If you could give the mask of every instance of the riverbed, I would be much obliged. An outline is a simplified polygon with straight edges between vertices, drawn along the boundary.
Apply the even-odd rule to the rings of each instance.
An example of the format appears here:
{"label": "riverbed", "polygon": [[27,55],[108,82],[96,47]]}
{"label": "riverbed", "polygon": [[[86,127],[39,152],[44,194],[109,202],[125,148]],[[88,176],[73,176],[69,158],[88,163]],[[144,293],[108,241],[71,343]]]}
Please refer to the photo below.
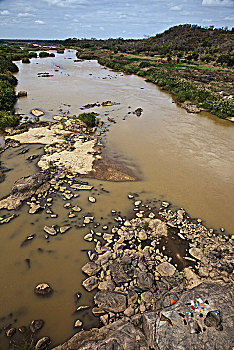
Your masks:
{"label": "riverbed", "polygon": [[[29,65],[16,62],[20,70],[16,76],[19,82],[16,90],[28,90],[28,97],[19,99],[16,105],[17,113],[29,115],[32,108],[39,108],[46,113],[40,120],[52,120],[53,116],[61,113],[78,114],[82,112],[81,107],[86,104],[111,100],[120,104],[104,107],[95,107],[89,110],[100,114],[100,118],[107,122],[107,115],[115,119],[116,125],[110,122],[109,131],[102,139],[107,155],[130,169],[137,177],[137,181],[120,183],[86,179],[95,188],[90,192],[81,191],[79,197],[72,199],[72,205],[78,205],[83,209],[80,215],[92,214],[101,225],[105,223],[113,224],[112,210],[120,211],[122,215],[129,216],[133,206],[127,196],[129,192],[139,194],[138,198],[144,201],[149,198],[168,201],[176,207],[183,207],[193,217],[200,217],[206,225],[218,230],[223,226],[229,234],[233,233],[234,221],[232,210],[234,206],[234,164],[233,160],[234,150],[233,124],[206,113],[190,114],[176,105],[169,94],[161,91],[155,85],[145,82],[143,78],[111,71],[102,67],[95,61],[84,61],[74,62],[76,52],[66,50],[64,54],[56,54],[56,58],[32,59]],[[15,326],[27,325],[33,319],[44,319],[46,323],[40,335],[50,335],[54,346],[74,334],[73,324],[78,315],[73,314],[78,305],[91,305],[93,294],[86,292],[81,285],[84,276],[81,272],[81,268],[88,260],[86,251],[94,244],[83,241],[83,236],[89,232],[90,227],[78,228],[80,217],[69,220],[73,227],[64,235],[45,241],[43,230],[44,225],[60,224],[68,222],[68,211],[63,207],[64,202],[61,196],[57,195],[53,197],[53,210],[59,218],[52,218],[44,212],[32,215],[28,215],[28,206],[24,205],[18,212],[19,216],[8,224],[0,226],[1,236],[1,247],[0,264],[5,267],[1,271],[1,300],[0,319],[4,317],[3,325],[11,323]],[[30,155],[44,153],[40,144],[5,150],[1,157],[4,166],[9,169],[4,182],[0,184],[1,197],[6,196],[15,180],[22,176],[26,176],[36,172],[37,159],[30,163],[25,159]],[[55,291],[51,298],[39,299],[33,292],[35,285],[42,281],[49,282]],[[85,328],[97,325],[99,321],[93,317],[90,311],[85,311],[82,316]],[[19,246],[26,236],[33,233],[37,234],[33,242],[24,247]],[[50,72],[52,77],[37,77],[39,72]],[[87,200],[91,194],[98,199],[94,205]],[[133,112],[140,107],[144,110],[139,118]],[[82,293],[82,299],[77,301],[75,295],[78,291]],[[5,345],[4,335],[0,335],[0,344]],[[27,153],[19,154],[24,148],[30,149]],[[26,263],[25,259],[30,259],[30,269]]]}

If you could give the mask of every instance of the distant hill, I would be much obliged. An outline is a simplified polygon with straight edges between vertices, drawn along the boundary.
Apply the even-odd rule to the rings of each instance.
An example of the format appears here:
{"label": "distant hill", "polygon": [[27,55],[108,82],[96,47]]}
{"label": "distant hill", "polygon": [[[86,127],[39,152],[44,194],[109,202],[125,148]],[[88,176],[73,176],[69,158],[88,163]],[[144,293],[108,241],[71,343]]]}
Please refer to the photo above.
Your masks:
{"label": "distant hill", "polygon": [[179,51],[183,51],[185,50],[190,51],[192,50],[196,52],[201,53],[208,51],[208,53],[233,53],[234,47],[234,31],[232,31],[221,29],[216,29],[212,26],[208,28],[204,28],[194,25],[186,24],[172,27],[161,34],[159,34],[144,41],[150,46],[152,51],[158,51],[160,52],[163,47],[168,50]]}
{"label": "distant hill", "polygon": [[234,30],[217,29],[212,26],[208,28],[203,28],[197,25],[185,24],[181,25],[175,26],[162,33],[146,39],[138,39],[138,40],[118,38],[118,39],[99,40],[93,39],[83,39],[69,38],[64,41],[64,46],[77,45],[85,49],[99,48],[111,50],[115,53],[119,52],[140,55],[152,56],[159,55],[162,57],[169,56],[179,59],[185,59],[189,61],[215,62],[228,65],[229,66],[233,66],[234,62]]}

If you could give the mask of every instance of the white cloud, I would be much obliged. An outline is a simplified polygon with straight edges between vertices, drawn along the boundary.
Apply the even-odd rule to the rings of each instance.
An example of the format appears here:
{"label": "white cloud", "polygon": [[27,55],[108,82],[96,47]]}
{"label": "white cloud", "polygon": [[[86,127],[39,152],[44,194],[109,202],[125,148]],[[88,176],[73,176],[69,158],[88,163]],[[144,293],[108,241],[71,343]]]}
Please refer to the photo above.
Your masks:
{"label": "white cloud", "polygon": [[18,13],[18,17],[35,17],[35,15],[30,13],[24,12],[26,13]]}
{"label": "white cloud", "polygon": [[45,22],[41,20],[36,20],[35,23],[38,24],[45,24]]}
{"label": "white cloud", "polygon": [[179,6],[174,6],[169,9],[175,11],[180,11],[181,9],[181,7]]}
{"label": "white cloud", "polygon": [[0,10],[0,14],[3,15],[8,15],[11,13],[7,10],[2,10],[1,12]]}
{"label": "white cloud", "polygon": [[88,4],[87,0],[42,0],[45,1],[50,5],[55,5],[63,7],[72,7],[78,5],[86,5]]}
{"label": "white cloud", "polygon": [[100,26],[99,29],[102,31],[106,30],[103,28],[105,27]]}
{"label": "white cloud", "polygon": [[202,0],[202,6],[234,6],[234,0]]}

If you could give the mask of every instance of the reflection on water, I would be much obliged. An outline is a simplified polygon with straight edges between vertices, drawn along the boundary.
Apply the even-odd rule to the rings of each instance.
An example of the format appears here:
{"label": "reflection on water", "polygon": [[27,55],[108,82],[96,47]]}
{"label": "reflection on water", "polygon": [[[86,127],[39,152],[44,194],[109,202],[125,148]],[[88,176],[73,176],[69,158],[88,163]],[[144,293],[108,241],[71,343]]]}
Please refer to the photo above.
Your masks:
{"label": "reflection on water", "polygon": [[[127,197],[128,192],[138,192],[142,200],[149,198],[165,199],[187,210],[191,216],[203,218],[208,226],[218,229],[223,226],[229,233],[233,232],[234,220],[232,209],[234,205],[234,136],[232,124],[206,113],[195,115],[189,114],[175,105],[169,95],[160,91],[155,85],[146,82],[141,78],[114,72],[104,69],[94,61],[73,62],[76,53],[66,51],[65,55],[57,54],[55,58],[32,59],[30,65],[18,64],[20,71],[17,75],[19,82],[17,89],[28,91],[28,97],[18,100],[16,107],[18,113],[29,115],[32,108],[39,108],[45,111],[45,116],[40,119],[50,119],[62,110],[75,114],[81,113],[80,107],[85,104],[109,100],[120,102],[120,105],[108,107],[96,107],[92,109],[103,116],[108,110],[109,116],[118,122],[110,126],[110,131],[103,140],[107,150],[111,155],[139,173],[140,181],[133,183],[114,183],[95,180],[88,180],[95,188],[90,192],[81,192],[79,197],[71,199],[72,205],[78,205],[83,209],[77,218],[68,219],[68,210],[63,207],[65,202],[59,193],[53,195],[53,211],[58,214],[58,218],[52,218],[44,211],[34,215],[28,215],[28,206],[24,205],[19,212],[19,216],[8,224],[0,227],[1,235],[0,258],[1,301],[0,318],[5,317],[4,321],[0,321],[1,326],[11,323],[17,326],[28,323],[33,319],[43,318],[46,323],[40,335],[51,335],[54,345],[63,341],[74,333],[73,324],[77,318],[83,319],[85,328],[96,325],[97,321],[88,310],[79,315],[73,313],[78,305],[91,305],[93,294],[85,292],[81,285],[84,276],[81,271],[81,267],[88,260],[86,251],[94,245],[83,240],[83,236],[89,232],[89,227],[81,228],[82,215],[91,214],[95,216],[95,221],[100,223],[109,222],[110,227],[113,221],[111,209],[121,211],[123,215],[129,215],[131,208],[131,204]],[[0,184],[1,197],[7,195],[14,181],[22,176],[26,176],[35,172],[37,159],[29,164],[27,157],[33,154],[42,154],[43,150],[39,144],[8,150],[1,157],[4,166],[9,169],[4,183]],[[43,226],[55,224],[62,225],[70,222],[73,228],[65,234],[44,240]],[[37,298],[33,291],[36,284],[44,281],[50,283],[55,292],[50,299]],[[36,233],[36,238],[25,247],[19,247],[25,236]],[[129,113],[139,107],[143,108],[143,115],[139,118]],[[94,195],[97,199],[96,205],[88,202],[88,195]],[[53,77],[37,77],[38,72],[49,72]],[[82,297],[79,302],[75,298],[75,292],[82,292]],[[20,148],[29,148],[28,153],[20,154]],[[0,334],[0,345],[5,346],[4,336]],[[25,259],[30,259],[30,269]]]}

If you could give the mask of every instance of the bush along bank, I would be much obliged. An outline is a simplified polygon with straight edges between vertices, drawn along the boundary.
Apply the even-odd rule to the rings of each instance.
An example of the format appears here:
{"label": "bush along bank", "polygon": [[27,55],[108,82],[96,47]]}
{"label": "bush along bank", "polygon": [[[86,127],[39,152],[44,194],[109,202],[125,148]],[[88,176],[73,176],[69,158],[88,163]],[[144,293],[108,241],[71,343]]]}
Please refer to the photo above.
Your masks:
{"label": "bush along bank", "polygon": [[[203,110],[208,111],[223,119],[228,119],[234,116],[233,99],[226,96],[223,96],[220,91],[217,91],[217,82],[218,76],[224,80],[227,73],[225,71],[222,75],[219,69],[215,70],[197,69],[200,67],[195,67],[185,64],[182,70],[180,64],[168,64],[167,61],[158,63],[150,60],[146,61],[145,58],[134,57],[130,57],[122,55],[113,55],[108,52],[94,51],[96,52],[84,52],[79,50],[77,55],[79,58],[92,59],[97,59],[100,64],[117,71],[122,71],[129,74],[135,74],[142,77],[145,77],[146,81],[151,82],[157,85],[161,88],[171,93],[177,103],[183,107],[189,112],[193,112],[197,113]],[[204,77],[209,80],[204,83],[203,84]],[[194,75],[194,71],[200,73]],[[188,79],[186,76],[186,72],[189,77]],[[222,81],[220,86],[222,88]],[[209,72],[211,75],[209,78]]]}
{"label": "bush along bank", "polygon": [[17,80],[12,73],[18,72],[18,67],[12,62],[10,57],[4,53],[0,52],[0,129],[3,130],[7,127],[11,127],[15,126],[19,123],[19,119],[14,113],[14,106],[16,102],[16,98],[15,87],[17,83]]}

